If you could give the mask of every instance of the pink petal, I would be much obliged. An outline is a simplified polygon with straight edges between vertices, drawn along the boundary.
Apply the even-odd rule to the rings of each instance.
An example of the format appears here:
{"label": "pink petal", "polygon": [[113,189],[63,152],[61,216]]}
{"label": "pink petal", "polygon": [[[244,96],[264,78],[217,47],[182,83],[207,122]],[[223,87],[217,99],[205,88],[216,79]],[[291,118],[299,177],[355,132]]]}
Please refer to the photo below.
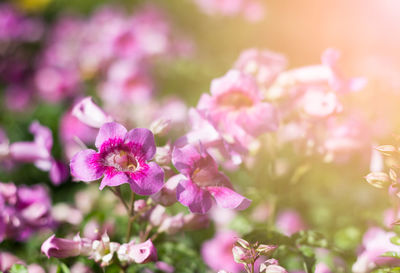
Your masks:
{"label": "pink petal", "polygon": [[163,169],[153,162],[148,163],[148,168],[139,179],[137,179],[130,181],[131,189],[136,193],[142,195],[151,195],[156,193],[163,187],[164,183],[164,173]]}
{"label": "pink petal", "polygon": [[208,192],[214,197],[218,205],[224,208],[242,210],[246,209],[250,204],[251,200],[248,199],[228,188],[224,187],[207,187]]}
{"label": "pink petal", "polygon": [[238,116],[238,122],[244,129],[247,133],[255,137],[267,132],[276,131],[279,125],[277,112],[274,106],[268,103],[260,103],[249,109],[243,114]]}
{"label": "pink petal", "polygon": [[98,148],[100,148],[104,142],[110,139],[116,139],[114,138],[120,139],[124,139],[127,132],[126,128],[120,124],[115,122],[104,123],[103,125],[100,129],[98,134],[96,138],[95,145]]}
{"label": "pink petal", "polygon": [[93,181],[99,179],[103,175],[104,169],[96,160],[96,151],[89,149],[81,151],[74,156],[71,160],[70,164],[71,174],[81,180],[86,182]]}
{"label": "pink petal", "polygon": [[176,169],[183,174],[187,175],[185,176],[190,176],[190,175],[195,169],[195,163],[199,161],[201,159],[201,155],[195,146],[189,145],[187,145],[183,147],[174,147],[172,154],[172,162]]}
{"label": "pink petal", "polygon": [[113,175],[107,174],[106,174],[102,180],[99,189],[101,190],[106,186],[118,186],[125,183],[129,183],[129,179],[127,175],[123,172],[119,172]]}
{"label": "pink petal", "polygon": [[127,133],[125,143],[130,143],[128,142],[139,144],[141,147],[142,152],[145,157],[146,160],[150,160],[153,158],[156,151],[156,147],[153,133],[149,130],[145,128],[136,128],[132,130],[131,130]]}
{"label": "pink petal", "polygon": [[199,213],[203,214],[209,211],[212,205],[212,199],[210,194],[206,191],[202,189],[190,180],[182,180],[177,187],[177,200],[184,205],[189,207],[190,211],[194,213]]}

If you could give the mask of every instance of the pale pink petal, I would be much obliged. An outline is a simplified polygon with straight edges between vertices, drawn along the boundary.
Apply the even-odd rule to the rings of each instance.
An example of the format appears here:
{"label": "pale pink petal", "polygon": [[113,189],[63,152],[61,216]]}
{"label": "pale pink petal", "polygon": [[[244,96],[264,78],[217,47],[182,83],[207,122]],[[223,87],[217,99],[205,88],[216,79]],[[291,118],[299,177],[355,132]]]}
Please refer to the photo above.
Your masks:
{"label": "pale pink petal", "polygon": [[207,191],[214,197],[218,205],[224,208],[234,209],[241,210],[248,208],[252,201],[248,199],[237,193],[231,189],[224,187],[207,187]]}
{"label": "pale pink petal", "polygon": [[96,161],[96,151],[89,149],[78,152],[72,159],[70,163],[71,174],[77,178],[85,182],[93,181],[99,179],[103,175],[104,169],[100,164],[100,163]]}

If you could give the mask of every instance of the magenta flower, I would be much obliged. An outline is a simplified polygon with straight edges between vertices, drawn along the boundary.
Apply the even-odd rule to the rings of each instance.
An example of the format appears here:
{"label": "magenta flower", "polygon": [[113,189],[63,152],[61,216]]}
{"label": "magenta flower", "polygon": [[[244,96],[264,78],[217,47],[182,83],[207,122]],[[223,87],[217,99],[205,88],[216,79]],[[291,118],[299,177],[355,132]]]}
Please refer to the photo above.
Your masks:
{"label": "magenta flower", "polygon": [[213,197],[218,205],[224,208],[243,210],[247,208],[250,204],[250,200],[235,192],[228,178],[223,173],[218,171],[218,166],[212,157],[200,146],[200,151],[195,146],[189,145],[182,147],[175,147],[172,154],[172,161],[177,170],[181,172],[181,177],[176,189],[177,200],[181,203],[189,208],[191,212],[198,213],[205,213],[209,211],[212,205]]}
{"label": "magenta flower", "polygon": [[29,126],[30,131],[34,136],[34,141],[26,142],[15,142],[10,145],[10,154],[12,159],[19,162],[26,162],[33,163],[39,169],[49,172],[50,179],[54,185],[58,185],[65,181],[68,176],[68,172],[67,167],[62,162],[55,160],[51,154],[51,150],[53,145],[53,139],[51,130],[36,121]]}
{"label": "magenta flower", "polygon": [[76,154],[72,159],[70,165],[72,175],[85,182],[89,182],[99,179],[104,175],[99,188],[102,189],[106,186],[117,186],[128,182],[132,190],[136,193],[142,195],[150,195],[159,191],[163,185],[164,175],[163,169],[153,162],[147,162],[153,158],[156,151],[154,137],[150,130],[143,128],[137,128],[127,132],[126,128],[120,124],[113,122],[103,124],[100,129],[95,142],[95,146],[99,149],[99,153],[89,148]]}
{"label": "magenta flower", "polygon": [[229,140],[237,140],[245,147],[252,139],[259,136],[264,133],[277,130],[278,126],[277,110],[270,104],[262,101],[262,96],[253,77],[236,70],[231,70],[225,76],[213,80],[211,84],[211,96],[207,94],[203,94],[198,104],[197,108],[206,115],[220,132]]}

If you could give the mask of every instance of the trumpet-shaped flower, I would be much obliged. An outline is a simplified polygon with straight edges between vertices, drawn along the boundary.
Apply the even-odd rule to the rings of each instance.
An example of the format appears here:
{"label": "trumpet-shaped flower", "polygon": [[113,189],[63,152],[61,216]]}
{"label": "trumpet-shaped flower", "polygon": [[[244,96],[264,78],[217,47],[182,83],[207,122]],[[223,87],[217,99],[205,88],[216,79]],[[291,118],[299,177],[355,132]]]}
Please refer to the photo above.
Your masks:
{"label": "trumpet-shaped flower", "polygon": [[147,162],[153,158],[156,151],[154,137],[150,130],[143,128],[136,128],[128,132],[125,127],[120,124],[113,122],[103,124],[96,139],[95,144],[99,151],[88,149],[82,151],[76,154],[72,159],[70,164],[72,175],[85,182],[89,182],[99,179],[104,175],[99,188],[102,189],[106,186],[117,186],[126,183],[128,183],[134,192],[141,195],[150,195],[159,191],[163,185],[164,175],[163,169],[153,162]]}
{"label": "trumpet-shaped flower", "polygon": [[203,147],[198,148],[191,145],[187,145],[182,147],[175,147],[172,154],[172,161],[174,165],[180,172],[180,181],[176,188],[176,195],[178,201],[189,208],[191,212],[198,213],[205,213],[209,211],[212,205],[212,199],[214,198],[219,206],[225,208],[242,210],[247,208],[250,204],[250,200],[235,192],[228,178],[223,173],[218,171],[218,166],[212,157],[205,151]]}
{"label": "trumpet-shaped flower", "polygon": [[236,139],[244,146],[254,138],[264,133],[277,130],[278,126],[277,110],[270,104],[262,101],[262,96],[253,77],[236,70],[232,70],[221,78],[213,80],[211,84],[211,96],[207,94],[203,94],[198,104],[197,108],[206,115],[226,139]]}

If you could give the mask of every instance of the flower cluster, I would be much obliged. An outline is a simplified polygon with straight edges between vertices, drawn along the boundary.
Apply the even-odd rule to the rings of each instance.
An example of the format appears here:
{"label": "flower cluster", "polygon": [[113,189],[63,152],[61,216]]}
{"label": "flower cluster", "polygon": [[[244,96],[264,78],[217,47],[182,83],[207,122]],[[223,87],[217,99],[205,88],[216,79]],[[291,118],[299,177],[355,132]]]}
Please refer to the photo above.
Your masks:
{"label": "flower cluster", "polygon": [[0,215],[0,241],[7,239],[13,239],[19,241],[26,241],[37,231],[53,228],[55,224],[51,214],[51,201],[45,188],[39,185],[31,186],[17,186],[13,183],[0,183],[0,206],[1,210]]}

